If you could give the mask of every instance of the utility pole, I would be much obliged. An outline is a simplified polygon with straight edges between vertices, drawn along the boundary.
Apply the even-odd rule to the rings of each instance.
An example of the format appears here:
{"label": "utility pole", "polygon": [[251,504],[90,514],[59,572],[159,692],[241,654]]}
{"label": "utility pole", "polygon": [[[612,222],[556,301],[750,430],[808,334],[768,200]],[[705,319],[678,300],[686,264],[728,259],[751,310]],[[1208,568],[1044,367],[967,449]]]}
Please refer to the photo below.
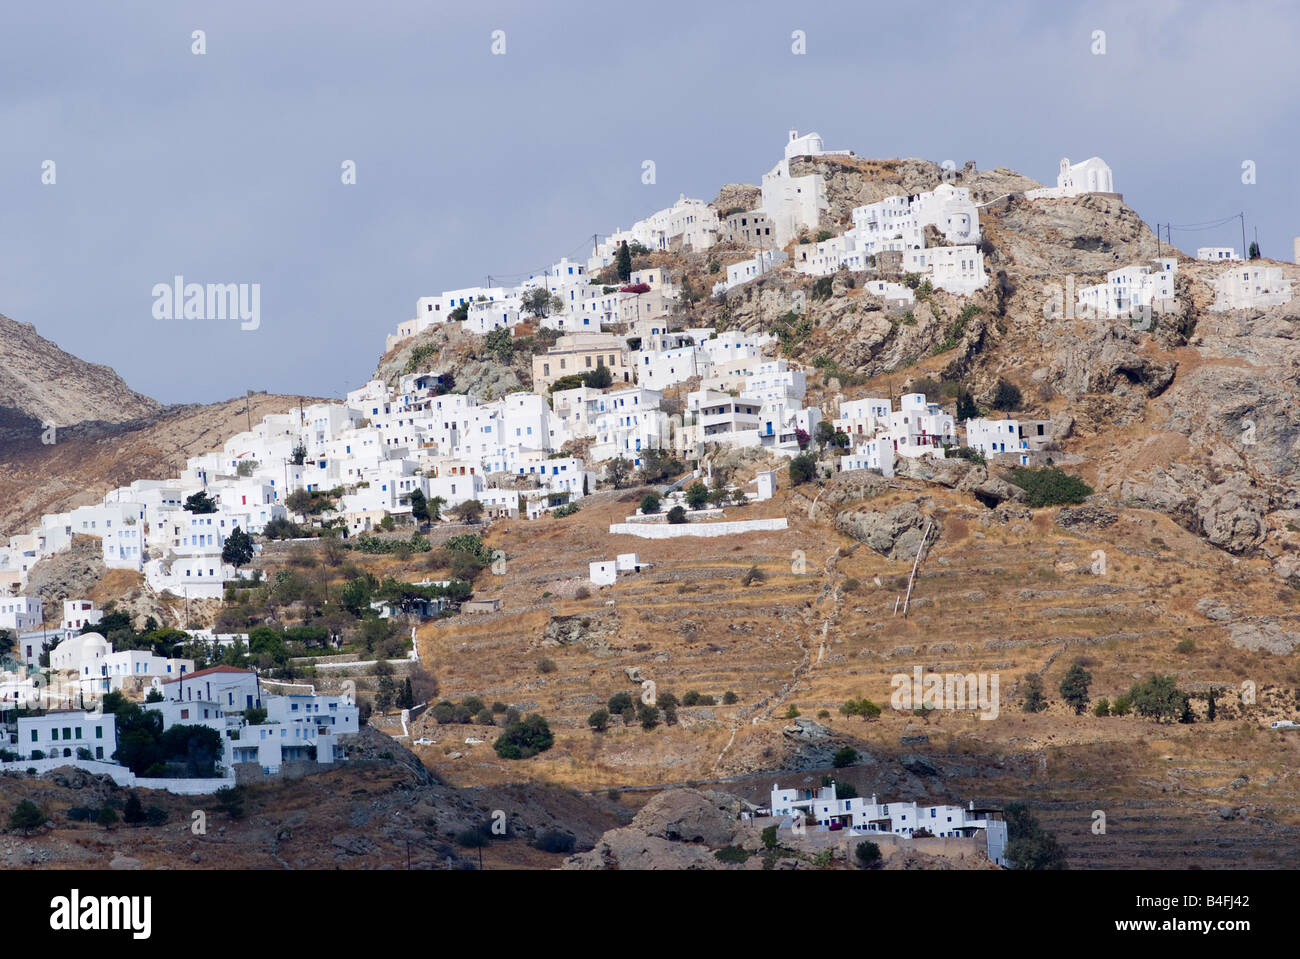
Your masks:
{"label": "utility pole", "polygon": [[1246,245],[1246,238],[1244,226],[1244,212],[1238,214],[1241,221],[1242,233],[1242,254],[1243,260],[1246,259],[1247,252]]}
{"label": "utility pole", "polygon": [[246,388],[246,411],[248,430],[251,433],[251,401],[252,391]]}

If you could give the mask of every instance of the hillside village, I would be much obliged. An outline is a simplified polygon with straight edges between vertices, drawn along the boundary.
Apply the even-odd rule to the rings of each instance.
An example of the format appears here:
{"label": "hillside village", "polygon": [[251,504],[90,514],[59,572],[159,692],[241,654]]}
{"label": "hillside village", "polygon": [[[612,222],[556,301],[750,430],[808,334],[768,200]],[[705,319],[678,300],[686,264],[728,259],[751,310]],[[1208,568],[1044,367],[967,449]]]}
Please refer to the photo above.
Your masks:
{"label": "hillside village", "polygon": [[[12,632],[14,651],[0,680],[0,702],[11,717],[4,768],[47,771],[70,759],[123,785],[209,791],[235,784],[236,765],[266,775],[344,761],[366,722],[354,692],[300,691],[254,667],[224,665],[222,657],[248,648],[249,632],[219,633],[212,615],[236,591],[256,583],[272,542],[340,538],[356,550],[391,551],[429,529],[480,537],[471,546],[483,567],[499,558],[477,531],[581,515],[591,497],[640,485],[648,494],[621,506],[601,499],[599,533],[624,543],[777,534],[789,528],[785,516],[757,515],[794,482],[932,477],[950,466],[1045,472],[1084,461],[1067,447],[1076,418],[1055,416],[1000,378],[977,398],[945,376],[910,377],[913,388],[870,395],[854,387],[848,361],[798,356],[809,304],[853,290],[862,317],[903,338],[941,300],[952,324],[939,330],[933,356],[953,348],[1010,289],[985,221],[1020,204],[1121,201],[1104,160],[1061,161],[1056,185],[983,198],[946,172],[927,190],[885,197],[832,214],[824,164],[859,163],[851,151],[826,151],[821,136],[790,131],[781,158],[737,204],[687,199],[596,240],[586,261],[560,260],[512,285],[464,286],[417,298],[415,313],[384,341],[389,370],[339,399],[272,413],[165,479],[136,479],[93,504],[51,514],[0,550],[0,629]],[[1290,269],[1208,246],[1192,258],[1173,251],[1109,263],[1102,280],[1043,297],[1042,313],[1116,325],[1118,338],[1152,330],[1158,318],[1181,313],[1193,274],[1210,313],[1265,310],[1291,302]],[[93,537],[105,568],[139,574],[148,590],[205,611],[176,623],[198,657],[114,648],[96,629],[107,612],[80,595],[64,599],[61,619],[27,588],[35,567],[74,548]],[[213,730],[213,764],[186,787],[112,759],[121,740],[114,717],[132,715],[128,702],[159,716],[160,731],[196,724]],[[451,573],[372,598],[384,617],[419,609],[414,621],[508,611],[512,601]],[[857,835],[876,831],[890,804],[836,798],[833,785],[821,793],[773,790],[769,813],[809,810],[828,831],[832,818]],[[445,344],[468,343],[528,387],[474,392],[438,354]],[[911,806],[910,817],[962,814],[950,833],[983,831],[992,862],[1004,864],[1005,825],[957,805]],[[588,585],[599,590],[654,568],[654,563],[622,546],[589,565]],[[705,313],[742,312],[754,297],[775,309],[777,322],[704,322]],[[881,552],[920,564],[929,529],[890,540]],[[975,497],[990,506],[1025,497],[987,474]],[[421,658],[413,629],[409,648],[388,651],[396,661]],[[92,704],[113,695],[116,715]],[[905,815],[888,832],[917,828]]]}

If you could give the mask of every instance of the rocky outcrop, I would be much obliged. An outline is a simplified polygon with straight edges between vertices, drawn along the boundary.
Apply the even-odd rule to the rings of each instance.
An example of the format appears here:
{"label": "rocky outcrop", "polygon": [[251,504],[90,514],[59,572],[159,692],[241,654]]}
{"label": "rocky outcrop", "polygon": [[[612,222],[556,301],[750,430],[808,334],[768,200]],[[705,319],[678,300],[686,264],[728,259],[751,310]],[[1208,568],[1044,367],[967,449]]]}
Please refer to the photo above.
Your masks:
{"label": "rocky outcrop", "polygon": [[62,350],[52,342],[38,335],[34,326],[0,315],[0,439],[10,431],[38,438],[48,424],[61,428],[87,421],[118,423],[158,413],[163,407],[157,401],[134,391],[109,367],[86,362]]}
{"label": "rocky outcrop", "polygon": [[722,792],[702,792],[691,789],[670,789],[655,795],[637,814],[628,826],[607,831],[590,851],[568,858],[561,868],[568,870],[688,869],[692,870],[726,868],[713,854],[714,850],[731,844],[738,831],[739,799]]}
{"label": "rocky outcrop", "polygon": [[848,511],[837,514],[833,523],[839,531],[860,541],[878,553],[891,559],[910,560],[915,557],[921,545],[926,519],[919,506],[913,503],[904,503],[883,511]]}
{"label": "rocky outcrop", "polygon": [[1289,654],[1300,645],[1300,633],[1285,630],[1274,620],[1269,619],[1253,622],[1233,624],[1230,629],[1230,643],[1238,648],[1256,651],[1260,650],[1279,655]]}
{"label": "rocky outcrop", "polygon": [[1118,520],[1118,513],[1099,505],[1088,504],[1076,507],[1062,507],[1056,517],[1056,524],[1062,528],[1076,530],[1098,530],[1114,525]]}

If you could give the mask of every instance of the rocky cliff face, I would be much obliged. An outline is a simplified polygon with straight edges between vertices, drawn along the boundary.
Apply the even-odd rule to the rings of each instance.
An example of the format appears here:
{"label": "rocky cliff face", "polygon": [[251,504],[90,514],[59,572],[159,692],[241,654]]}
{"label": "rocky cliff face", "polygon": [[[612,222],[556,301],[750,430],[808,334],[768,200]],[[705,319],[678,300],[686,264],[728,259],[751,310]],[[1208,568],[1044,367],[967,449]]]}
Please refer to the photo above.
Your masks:
{"label": "rocky cliff face", "polygon": [[0,442],[21,442],[25,435],[39,439],[41,432],[51,423],[57,428],[87,421],[117,423],[156,413],[161,407],[159,403],[130,389],[111,368],[78,359],[39,335],[31,324],[19,323],[0,314]]}

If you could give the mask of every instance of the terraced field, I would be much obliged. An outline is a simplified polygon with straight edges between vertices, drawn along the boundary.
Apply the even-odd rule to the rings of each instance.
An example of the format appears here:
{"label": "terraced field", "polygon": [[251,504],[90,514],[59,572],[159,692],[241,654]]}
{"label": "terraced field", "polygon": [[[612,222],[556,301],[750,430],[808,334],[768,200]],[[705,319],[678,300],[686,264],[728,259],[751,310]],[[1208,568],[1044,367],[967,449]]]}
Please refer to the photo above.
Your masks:
{"label": "terraced field", "polygon": [[[787,531],[657,542],[601,532],[635,509],[638,494],[598,493],[573,518],[494,526],[487,540],[507,556],[502,575],[483,574],[478,594],[502,599],[500,612],[431,623],[419,632],[420,653],[450,700],[473,694],[544,714],[556,732],[556,748],[523,764],[500,761],[491,750],[492,729],[419,721],[414,732],[440,741],[415,750],[439,775],[460,786],[529,779],[590,791],[676,782],[729,780],[729,788],[761,801],[774,780],[816,780],[839,745],[852,745],[864,755],[859,764],[835,773],[865,791],[893,797],[1029,801],[1080,867],[1156,864],[1207,868],[1278,865],[1286,860],[1300,822],[1294,775],[1299,747],[1294,736],[1264,728],[1274,718],[1294,718],[1300,675],[1293,656],[1236,647],[1233,631],[1270,624],[1296,630],[1297,596],[1268,577],[1263,561],[1239,560],[1211,548],[1159,513],[1118,509],[1113,523],[1095,528],[1057,525],[1057,510],[989,509],[963,493],[896,478],[862,501],[785,489],[773,501],[730,511],[735,519],[787,515]],[[1162,725],[1140,717],[1075,716],[1056,691],[1068,666],[1081,657],[1092,674],[1091,699],[1113,698],[1153,671],[1172,674],[1186,691],[1218,690],[1216,722],[1205,722],[1206,701],[1194,698],[1195,725]],[[939,530],[922,559],[906,617],[895,611],[911,570],[911,556],[892,561],[837,530],[833,515],[846,509],[879,511],[914,502]],[[973,710],[902,711],[890,708],[891,677],[929,672],[997,675],[1000,698],[998,717],[984,720]],[[690,689],[714,697],[719,705],[679,708],[679,724],[646,730],[614,720],[606,733],[592,733],[585,719],[615,692],[641,693],[628,671],[681,698]],[[634,550],[650,568],[601,589],[587,583],[587,563]],[[1021,710],[1024,677],[1040,673],[1050,708],[1034,715]],[[873,722],[839,714],[842,702],[865,696],[886,708]],[[1257,687],[1257,704],[1243,707],[1237,694],[1247,680]],[[1106,833],[1093,833],[1095,809],[1106,813]],[[727,690],[739,697],[735,705],[720,705]]]}

